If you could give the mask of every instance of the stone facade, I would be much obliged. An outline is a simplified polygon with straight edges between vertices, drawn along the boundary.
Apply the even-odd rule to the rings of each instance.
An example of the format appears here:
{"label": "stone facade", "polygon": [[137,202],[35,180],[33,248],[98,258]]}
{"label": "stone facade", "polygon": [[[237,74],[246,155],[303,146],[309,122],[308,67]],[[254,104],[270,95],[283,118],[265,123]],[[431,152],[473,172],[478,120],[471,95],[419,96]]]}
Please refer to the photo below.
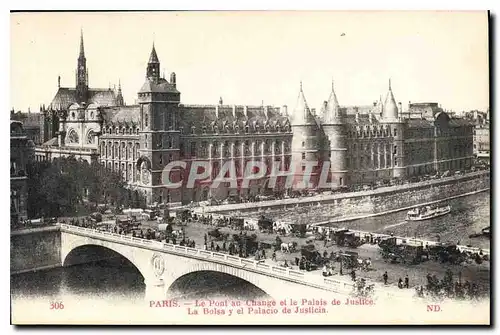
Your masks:
{"label": "stone facade", "polygon": [[10,197],[11,203],[10,209],[11,215],[11,225],[15,225],[21,221],[27,219],[27,201],[28,194],[27,183],[26,166],[33,158],[35,145],[32,140],[29,139],[20,121],[12,120],[10,126],[10,183],[11,193]]}
{"label": "stone facade", "polygon": [[[146,79],[139,91],[137,105],[125,106],[120,92],[88,89],[82,41],[77,74],[77,88],[60,89],[48,109],[42,108],[43,115],[47,115],[43,127],[59,129],[52,138],[36,151],[39,159],[50,159],[58,156],[71,154],[90,161],[97,160],[102,164],[121,173],[133,189],[143,193],[149,203],[186,203],[214,198],[221,200],[230,197],[246,198],[268,192],[280,192],[291,186],[285,184],[286,177],[279,178],[270,189],[272,171],[283,171],[294,176],[293,185],[302,180],[303,175],[312,172],[308,188],[317,189],[323,165],[330,164],[326,180],[334,188],[356,184],[367,184],[448,170],[468,169],[472,162],[473,124],[466,120],[453,118],[434,105],[421,112],[403,113],[401,106],[397,104],[390,84],[385,102],[379,101],[372,106],[354,107],[340,107],[332,84],[331,95],[316,115],[315,109],[310,109],[301,85],[296,106],[289,115],[287,107],[224,105],[221,98],[218,105],[183,105],[176,84],[176,73],[171,73],[169,80],[160,76],[160,64],[154,45],[146,69]],[[187,171],[200,161],[209,162],[210,176],[205,180],[196,182],[192,188],[187,185]],[[242,177],[248,162],[265,162],[267,167],[263,177],[244,187]],[[171,182],[182,182],[182,188],[166,188],[164,170],[168,163],[180,160],[186,164],[186,168],[176,167],[168,175]],[[233,163],[236,174],[235,181],[213,182],[228,160]],[[303,161],[319,161],[309,172]]]}

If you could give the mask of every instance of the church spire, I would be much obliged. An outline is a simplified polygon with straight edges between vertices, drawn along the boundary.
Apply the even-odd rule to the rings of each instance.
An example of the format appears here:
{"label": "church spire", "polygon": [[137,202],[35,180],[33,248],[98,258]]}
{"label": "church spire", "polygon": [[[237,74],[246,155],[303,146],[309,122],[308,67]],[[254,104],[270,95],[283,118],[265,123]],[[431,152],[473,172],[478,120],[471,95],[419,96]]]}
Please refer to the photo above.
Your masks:
{"label": "church spire", "polygon": [[77,102],[79,103],[83,102],[87,102],[88,92],[88,74],[86,66],[86,60],[84,52],[83,30],[82,28],[80,39],[80,52],[77,63],[76,91],[77,95]]}
{"label": "church spire", "polygon": [[84,47],[83,30],[82,28],[81,31],[80,46],[80,50],[79,57],[81,58],[85,58]]}

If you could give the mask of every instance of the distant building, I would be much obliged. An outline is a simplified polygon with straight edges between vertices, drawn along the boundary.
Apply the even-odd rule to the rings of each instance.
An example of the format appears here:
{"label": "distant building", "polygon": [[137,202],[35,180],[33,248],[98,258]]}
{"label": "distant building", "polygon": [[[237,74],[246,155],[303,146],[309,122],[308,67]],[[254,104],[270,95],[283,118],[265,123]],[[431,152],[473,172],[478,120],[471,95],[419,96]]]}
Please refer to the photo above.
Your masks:
{"label": "distant building", "polygon": [[476,158],[483,161],[490,163],[490,133],[489,112],[489,108],[487,113],[481,112],[476,110],[466,113],[466,118],[472,121],[475,125],[474,132],[473,145],[474,149],[473,151]]}
{"label": "distant building", "polygon": [[[289,114],[288,107],[224,105],[221,97],[215,105],[187,105],[181,103],[181,94],[176,87],[176,74],[171,72],[169,80],[160,75],[160,64],[154,44],[146,67],[146,78],[138,93],[137,105],[124,106],[120,89],[115,95],[112,91],[88,89],[82,38],[78,67],[76,88],[60,88],[48,109],[42,108],[44,119],[43,138],[48,140],[36,151],[37,159],[51,159],[63,155],[73,155],[89,161],[96,160],[103,165],[120,172],[132,189],[143,194],[149,203],[187,203],[211,198],[224,199],[230,196],[248,198],[268,191],[269,174],[277,163],[286,172],[306,160],[331,163],[327,180],[334,188],[356,184],[368,184],[442,171],[468,169],[472,163],[473,122],[452,118],[435,103],[411,104],[407,113],[396,103],[390,82],[385,102],[380,98],[374,105],[343,107],[339,104],[333,85],[329,98],[318,111],[309,107],[301,84],[295,109]],[[188,168],[197,161],[209,161],[212,175],[192,188],[186,186],[187,180],[180,168],[170,171],[170,181],[183,183],[180,189],[167,189],[163,183],[162,174],[166,164],[178,160],[185,162]],[[268,170],[264,178],[252,182],[248,188],[241,187],[244,168],[249,161],[267,162]],[[229,161],[233,162],[237,175],[237,188],[231,187],[229,182],[222,182],[216,187],[211,187],[222,166]],[[284,192],[285,185],[279,179],[274,192]],[[315,168],[310,181],[317,186],[319,174]],[[300,179],[305,172],[301,165],[295,172],[296,179]]]}
{"label": "distant building", "polygon": [[29,109],[27,113],[23,113],[19,111],[17,112],[11,111],[10,119],[13,120],[21,121],[24,129],[28,138],[32,140],[36,145],[41,145],[42,141],[40,134],[40,128],[41,118],[42,114],[38,113],[31,113]]}
{"label": "distant building", "polygon": [[10,159],[10,180],[11,220],[11,225],[16,225],[19,221],[27,219],[27,200],[28,196],[26,166],[33,158],[35,144],[28,138],[21,121],[11,120],[10,125],[10,150],[11,154]]}

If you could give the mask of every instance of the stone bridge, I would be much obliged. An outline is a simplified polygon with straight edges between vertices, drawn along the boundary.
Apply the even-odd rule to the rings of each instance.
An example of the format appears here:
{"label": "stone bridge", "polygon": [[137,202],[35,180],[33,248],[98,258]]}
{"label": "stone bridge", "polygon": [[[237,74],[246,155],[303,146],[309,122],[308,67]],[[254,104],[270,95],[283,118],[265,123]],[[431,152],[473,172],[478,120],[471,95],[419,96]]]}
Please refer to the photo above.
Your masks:
{"label": "stone bridge", "polygon": [[220,253],[117,234],[109,232],[68,225],[61,223],[61,260],[63,266],[67,266],[119,255],[125,258],[135,266],[143,277],[146,288],[146,299],[153,300],[165,299],[172,284],[183,280],[188,274],[196,272],[218,272],[239,278],[253,285],[275,299],[294,297],[301,298],[309,298],[344,297],[349,295],[353,288],[353,283],[324,277],[315,273],[310,273],[268,264],[256,261]]}

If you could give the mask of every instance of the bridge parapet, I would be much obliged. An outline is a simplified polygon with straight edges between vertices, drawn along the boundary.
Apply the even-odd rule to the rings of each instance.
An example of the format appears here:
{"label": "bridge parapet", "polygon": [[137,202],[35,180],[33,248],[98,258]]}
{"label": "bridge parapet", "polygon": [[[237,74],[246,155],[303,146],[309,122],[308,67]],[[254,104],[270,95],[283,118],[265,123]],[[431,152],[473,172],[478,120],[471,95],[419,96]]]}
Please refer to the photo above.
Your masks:
{"label": "bridge parapet", "polygon": [[147,249],[206,261],[210,261],[262,274],[284,280],[289,281],[327,291],[348,295],[352,292],[354,286],[352,282],[347,282],[331,278],[324,277],[315,273],[308,273],[304,271],[287,268],[276,265],[272,265],[257,261],[217,252],[166,243],[117,234],[110,232],[75,226],[65,224],[61,224],[61,231],[70,233],[74,233],[121,244],[125,244]]}

